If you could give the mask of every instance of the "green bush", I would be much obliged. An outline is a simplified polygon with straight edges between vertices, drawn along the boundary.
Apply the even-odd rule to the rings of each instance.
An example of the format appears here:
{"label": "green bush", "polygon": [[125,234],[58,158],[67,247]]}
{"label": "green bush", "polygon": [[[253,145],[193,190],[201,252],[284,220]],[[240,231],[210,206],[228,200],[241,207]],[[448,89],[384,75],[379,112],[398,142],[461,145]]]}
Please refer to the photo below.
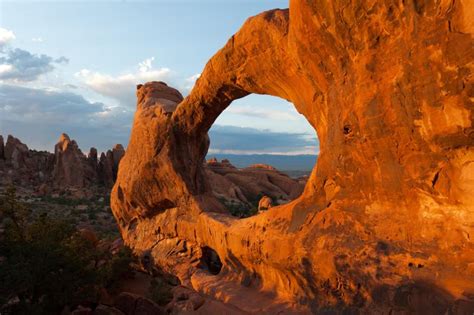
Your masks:
{"label": "green bush", "polygon": [[227,209],[231,215],[236,217],[243,218],[249,217],[254,215],[258,212],[256,207],[253,206],[231,201],[230,202],[223,198],[219,198],[219,200]]}
{"label": "green bush", "polygon": [[173,297],[173,295],[171,291],[171,286],[162,279],[160,278],[155,278],[150,282],[151,286],[149,296],[149,298],[159,305],[165,305],[171,301]]}
{"label": "green bush", "polygon": [[103,285],[108,289],[113,290],[117,289],[119,281],[126,277],[134,277],[130,265],[135,259],[131,249],[127,247],[122,247],[117,254],[113,255],[108,259],[106,264],[101,268],[102,280]]}
{"label": "green bush", "polygon": [[0,198],[0,218],[3,218],[4,232],[0,237],[0,314],[59,314],[63,308],[67,305],[73,308],[82,302],[93,303],[97,301],[100,288],[105,287],[113,287],[122,274],[130,271],[130,263],[133,258],[130,251],[126,249],[122,250],[118,255],[112,256],[107,250],[99,250],[92,241],[82,236],[69,221],[49,217],[45,214],[39,215],[32,214],[23,204],[18,201],[14,188],[9,188],[4,196]]}

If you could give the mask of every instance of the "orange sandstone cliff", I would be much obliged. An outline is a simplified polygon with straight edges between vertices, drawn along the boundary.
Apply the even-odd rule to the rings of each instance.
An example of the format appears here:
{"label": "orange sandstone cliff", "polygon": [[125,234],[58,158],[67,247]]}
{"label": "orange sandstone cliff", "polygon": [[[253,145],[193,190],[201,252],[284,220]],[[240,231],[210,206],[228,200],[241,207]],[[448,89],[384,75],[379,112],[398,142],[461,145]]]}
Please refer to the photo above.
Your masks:
{"label": "orange sandstone cliff", "polygon": [[[289,9],[268,11],[248,19],[242,27],[207,64],[190,95],[184,99],[178,91],[158,81],[137,87],[138,102],[130,142],[120,167],[112,195],[112,208],[126,243],[164,269],[177,275],[184,284],[235,306],[236,310],[260,314],[345,312],[349,314],[385,313],[400,314],[468,314],[474,307],[474,112],[473,61],[474,1],[395,0],[391,1],[291,0]],[[292,202],[245,219],[231,217],[212,193],[203,166],[209,143],[207,132],[216,119],[232,101],[252,93],[269,94],[289,100],[316,130],[320,143],[320,156],[302,195]]]}

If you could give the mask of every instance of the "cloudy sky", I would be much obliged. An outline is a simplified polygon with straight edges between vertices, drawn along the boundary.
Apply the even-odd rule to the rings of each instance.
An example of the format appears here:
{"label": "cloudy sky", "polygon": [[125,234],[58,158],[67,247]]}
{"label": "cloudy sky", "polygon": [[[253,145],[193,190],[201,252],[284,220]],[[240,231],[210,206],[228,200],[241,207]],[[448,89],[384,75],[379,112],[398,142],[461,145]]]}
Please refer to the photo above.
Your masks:
{"label": "cloudy sky", "polygon": [[[287,1],[221,0],[207,1],[181,0],[155,1],[122,0],[44,1],[0,0],[0,135],[13,134],[33,148],[51,151],[61,132],[67,132],[86,152],[92,145],[103,151],[116,143],[127,144],[135,106],[135,85],[153,80],[163,80],[187,95],[209,58],[226,43],[227,39],[238,30],[246,18],[268,9],[287,7]],[[251,95],[233,103],[218,119],[210,132],[212,153],[267,153],[288,154],[317,153],[317,142],[314,132],[303,116],[298,114],[291,103],[274,97],[257,95]]]}

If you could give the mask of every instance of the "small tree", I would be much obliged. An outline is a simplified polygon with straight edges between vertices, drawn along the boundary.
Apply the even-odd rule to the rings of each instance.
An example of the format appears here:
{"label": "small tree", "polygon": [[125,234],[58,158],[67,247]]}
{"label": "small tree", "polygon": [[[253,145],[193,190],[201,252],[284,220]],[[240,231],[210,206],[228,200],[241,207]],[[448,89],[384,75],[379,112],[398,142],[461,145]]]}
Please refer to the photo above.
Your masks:
{"label": "small tree", "polygon": [[[4,196],[0,198],[0,218],[3,218],[4,231],[0,238],[0,313],[23,314],[48,314],[59,313],[67,305],[74,307],[80,303],[97,301],[99,288],[112,285],[120,277],[121,273],[129,270],[132,257],[129,252],[123,253],[112,259],[111,254],[105,250],[100,250],[89,240],[82,236],[69,221],[47,217],[47,214],[36,215],[28,210],[18,199],[14,188],[9,188]],[[106,261],[102,264],[98,264],[99,261]]]}

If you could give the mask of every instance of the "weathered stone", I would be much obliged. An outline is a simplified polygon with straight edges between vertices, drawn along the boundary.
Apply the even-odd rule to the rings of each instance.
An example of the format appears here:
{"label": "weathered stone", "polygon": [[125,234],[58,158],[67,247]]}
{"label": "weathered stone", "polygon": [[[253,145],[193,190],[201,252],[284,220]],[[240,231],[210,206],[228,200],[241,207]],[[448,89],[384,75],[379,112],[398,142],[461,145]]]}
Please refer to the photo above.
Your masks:
{"label": "weathered stone", "polygon": [[258,208],[259,211],[266,210],[270,209],[271,208],[273,203],[271,198],[267,196],[263,196],[259,201]]}
{"label": "weathered stone", "polygon": [[17,169],[26,166],[27,161],[29,154],[29,150],[27,146],[18,139],[10,135],[8,135],[7,141],[5,146],[4,153],[5,159],[12,164],[13,168]]}
{"label": "weathered stone", "polygon": [[304,188],[304,183],[290,177],[280,172],[271,166],[262,164],[241,169],[234,167],[229,160],[224,160],[220,162],[210,159],[205,166],[205,170],[208,182],[213,193],[218,199],[228,202],[235,202],[252,207],[256,207],[258,202],[262,195],[267,195],[284,203],[294,199],[300,195]]}
{"label": "weathered stone", "polygon": [[91,146],[88,156],[88,158],[90,162],[93,166],[97,167],[98,161],[98,152],[96,148],[92,147]]}
{"label": "weathered stone", "polygon": [[96,171],[90,164],[85,156],[79,148],[76,142],[70,139],[68,135],[62,134],[58,142],[55,147],[55,159],[53,175],[55,185],[61,187],[75,187],[82,188],[94,181],[96,175]]}
{"label": "weathered stone", "polygon": [[[466,267],[474,263],[474,224],[472,191],[474,154],[473,103],[473,1],[307,1],[291,0],[289,10],[272,10],[251,18],[208,63],[189,96],[182,102],[177,91],[161,83],[149,83],[137,88],[138,103],[129,145],[121,164],[110,202],[125,241],[138,252],[150,251],[154,261],[180,278],[182,282],[250,312],[278,313],[278,307],[317,313],[329,310],[368,313],[387,313],[393,309],[408,312],[438,298],[443,301],[436,310],[445,314],[464,293],[474,292],[474,276]],[[320,144],[319,158],[303,194],[297,200],[243,221],[229,216],[212,194],[203,165],[209,142],[207,133],[213,123],[232,101],[252,93],[269,94],[291,101],[317,131]],[[197,268],[203,247],[212,248],[224,264],[219,275],[205,277]],[[423,289],[430,294],[418,295],[407,304],[403,295],[397,294],[408,282],[419,286],[421,282],[428,284]],[[387,303],[376,304],[374,294],[383,288]],[[291,304],[276,306],[276,299]],[[266,298],[269,290],[277,298]],[[243,290],[239,278],[247,285]]]}
{"label": "weathered stone", "polygon": [[71,315],[93,315],[93,312],[91,308],[87,307],[79,306],[78,308],[71,312]]}
{"label": "weathered stone", "polygon": [[113,161],[112,153],[109,149],[106,156],[106,154],[102,152],[99,160],[98,171],[99,180],[100,178],[101,183],[107,187],[111,187],[112,186],[114,182]]}
{"label": "weathered stone", "polygon": [[164,315],[166,314],[165,310],[158,305],[152,301],[148,299],[138,295],[126,292],[122,292],[116,297],[114,305],[119,310],[128,315]]}
{"label": "weathered stone", "polygon": [[4,140],[2,136],[0,134],[0,159],[5,159],[4,148],[5,150],[4,145]]}
{"label": "weathered stone", "polygon": [[123,157],[125,153],[125,151],[122,145],[120,144],[116,144],[113,148],[112,150],[113,162],[114,175],[116,178],[117,171],[118,173],[118,168],[120,161]]}
{"label": "weathered stone", "polygon": [[121,292],[115,299],[114,306],[121,311],[126,314],[134,314],[135,307],[136,301],[139,297],[136,295],[131,293],[125,292]]}
{"label": "weathered stone", "polygon": [[95,309],[93,313],[95,315],[128,315],[124,313],[116,308],[105,305],[98,305]]}

